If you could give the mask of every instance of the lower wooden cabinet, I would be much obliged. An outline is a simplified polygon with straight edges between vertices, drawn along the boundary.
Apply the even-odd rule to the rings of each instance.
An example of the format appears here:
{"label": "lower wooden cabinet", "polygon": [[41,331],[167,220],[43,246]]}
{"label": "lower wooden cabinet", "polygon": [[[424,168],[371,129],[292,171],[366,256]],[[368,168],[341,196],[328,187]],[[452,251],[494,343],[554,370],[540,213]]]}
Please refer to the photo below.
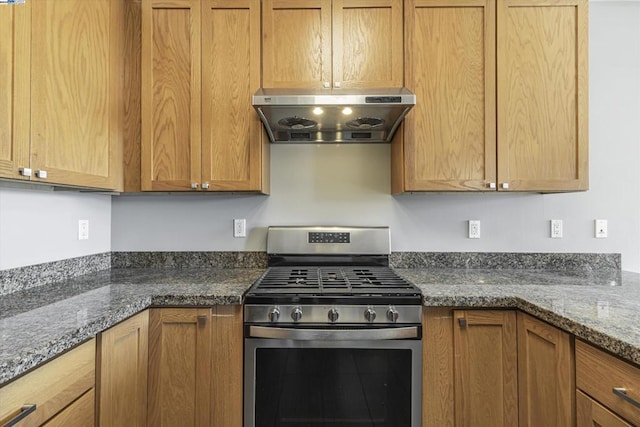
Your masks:
{"label": "lower wooden cabinet", "polygon": [[426,308],[423,320],[423,427],[448,426],[574,426],[574,366],[571,336],[535,318],[513,310],[456,310],[449,308]]}
{"label": "lower wooden cabinet", "polygon": [[35,405],[35,410],[25,417],[18,425],[22,427],[42,426],[89,427],[95,424],[94,408],[95,364],[95,340],[94,338],[5,386],[0,389],[0,425],[3,426],[19,415],[23,406],[28,405]]}
{"label": "lower wooden cabinet", "polygon": [[555,427],[573,426],[575,422],[574,411],[575,368],[573,347],[571,338],[569,334],[524,313],[518,311],[517,318],[519,413],[519,427],[539,427],[537,426]]}
{"label": "lower wooden cabinet", "polygon": [[97,399],[99,425],[102,427],[111,426],[145,427],[147,414],[148,319],[150,311],[146,310],[104,331],[98,338],[97,385],[98,394]]}
{"label": "lower wooden cabinet", "polygon": [[576,391],[577,423],[577,427],[632,427],[632,425],[628,423],[588,396],[579,390]]}
{"label": "lower wooden cabinet", "polygon": [[[576,356],[576,384],[579,403],[578,408],[578,427],[589,426],[596,426],[609,427],[625,425],[640,425],[640,368],[618,358],[580,340],[576,340],[575,350]],[[595,399],[587,404],[581,396],[588,395],[587,399]],[[598,405],[595,401],[599,402],[602,406]]]}
{"label": "lower wooden cabinet", "polygon": [[149,351],[148,426],[207,426],[242,427],[242,306],[218,306],[205,309],[177,309],[170,308],[154,309],[150,311]]}

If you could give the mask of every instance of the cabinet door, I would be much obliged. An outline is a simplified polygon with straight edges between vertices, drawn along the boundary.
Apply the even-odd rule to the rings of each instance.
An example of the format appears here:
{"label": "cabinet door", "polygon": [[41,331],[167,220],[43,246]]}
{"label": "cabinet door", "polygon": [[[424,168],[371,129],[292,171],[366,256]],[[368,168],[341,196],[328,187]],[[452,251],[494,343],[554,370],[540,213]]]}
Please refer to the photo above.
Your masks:
{"label": "cabinet door", "polygon": [[406,47],[405,81],[408,88],[416,93],[418,102],[404,121],[404,147],[392,148],[392,192],[429,191],[486,190],[496,181],[495,118],[495,5],[493,0],[407,0],[405,9]]}
{"label": "cabinet door", "polygon": [[150,309],[149,346],[148,426],[208,426],[210,418],[211,320],[211,309],[171,309]]}
{"label": "cabinet door", "polygon": [[332,61],[331,46],[331,0],[263,0],[263,49],[262,53],[263,69],[263,87],[272,88],[322,88],[331,84],[331,65]]}
{"label": "cabinet door", "polygon": [[141,185],[143,191],[172,191],[191,190],[194,183],[199,188],[201,181],[201,168],[200,164],[201,148],[200,140],[201,136],[200,56],[201,51],[200,16],[200,0],[143,0],[142,11],[142,94],[141,117],[142,121],[141,138]]}
{"label": "cabinet door", "polygon": [[455,396],[455,417],[457,426],[502,426],[509,427],[516,426],[518,422],[517,348],[516,343],[516,314],[512,311],[490,311],[475,310],[471,311],[454,311],[453,319],[454,324]]}
{"label": "cabinet door", "polygon": [[114,426],[146,427],[147,405],[148,330],[148,310],[126,320],[102,333],[99,339],[98,387],[99,391],[98,402],[99,423],[101,427]]}
{"label": "cabinet door", "polygon": [[579,390],[576,390],[577,422],[577,427],[631,427],[632,425],[626,422]]}
{"label": "cabinet door", "polygon": [[212,405],[211,426],[242,427],[243,413],[243,329],[242,306],[238,305],[221,305],[214,308],[213,323],[212,328],[213,332],[212,345]]}
{"label": "cabinet door", "polygon": [[203,38],[202,61],[202,182],[210,185],[208,190],[229,191],[261,191],[263,187],[263,150],[269,149],[263,146],[261,123],[251,104],[251,96],[260,86],[260,0],[207,0],[202,3],[202,34]]}
{"label": "cabinet door", "polygon": [[0,6],[0,177],[30,179],[19,174],[19,168],[29,168],[30,163],[29,154],[29,133],[30,117],[29,110],[30,76],[30,3],[20,5]]}
{"label": "cabinet door", "polygon": [[123,16],[122,2],[115,0],[32,0],[31,47],[31,164],[34,170],[47,171],[46,182],[103,188],[117,188],[121,183],[122,157],[121,124],[123,111],[121,107],[122,69],[121,23]]}
{"label": "cabinet door", "polygon": [[519,427],[549,426],[574,426],[574,414],[575,372],[574,365],[573,348],[570,335],[556,328],[523,313],[518,313],[517,317],[518,327],[518,373],[519,395]]}
{"label": "cabinet door", "polygon": [[333,87],[399,87],[403,85],[403,0],[334,0],[332,9],[333,81]]}
{"label": "cabinet door", "polygon": [[587,0],[498,0],[497,50],[498,102],[498,181],[509,185],[509,190],[541,191],[584,190],[588,189],[588,146],[587,7]]}

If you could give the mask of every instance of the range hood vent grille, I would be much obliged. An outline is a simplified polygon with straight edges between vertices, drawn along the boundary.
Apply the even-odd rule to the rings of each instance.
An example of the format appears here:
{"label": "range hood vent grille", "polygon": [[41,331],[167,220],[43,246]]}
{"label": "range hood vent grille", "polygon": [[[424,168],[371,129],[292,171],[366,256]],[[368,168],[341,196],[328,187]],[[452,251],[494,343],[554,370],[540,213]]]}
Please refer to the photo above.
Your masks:
{"label": "range hood vent grille", "polygon": [[272,143],[390,143],[399,125],[409,111],[416,104],[415,95],[405,88],[379,88],[377,89],[327,89],[314,91],[295,89],[261,89],[254,94],[252,103],[265,127]]}

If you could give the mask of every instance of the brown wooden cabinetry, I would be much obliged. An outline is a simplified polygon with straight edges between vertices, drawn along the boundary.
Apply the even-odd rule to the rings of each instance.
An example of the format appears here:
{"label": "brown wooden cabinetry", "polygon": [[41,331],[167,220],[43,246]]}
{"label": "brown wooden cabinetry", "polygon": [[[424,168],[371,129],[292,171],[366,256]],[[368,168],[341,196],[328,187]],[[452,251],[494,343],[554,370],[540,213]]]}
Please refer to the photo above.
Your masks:
{"label": "brown wooden cabinetry", "polygon": [[572,336],[530,316],[512,310],[456,310],[449,308],[426,308],[423,321],[423,427],[446,426],[574,426],[574,372]]}
{"label": "brown wooden cabinetry", "polygon": [[123,107],[121,103],[122,53],[120,24],[122,16],[122,0],[97,0],[89,2],[82,0],[33,0],[23,5],[11,5],[0,9],[0,37],[2,37],[0,71],[0,154],[0,177],[85,187],[117,189],[122,185],[122,149],[121,132]]}
{"label": "brown wooden cabinetry", "polygon": [[29,130],[30,120],[29,116],[30,66],[30,4],[0,7],[0,177],[18,179],[30,179],[20,173],[21,168],[30,168],[29,141]]}
{"label": "brown wooden cabinetry", "polygon": [[114,326],[100,334],[98,340],[97,380],[98,397],[97,401],[99,425],[103,427],[114,426],[146,427],[147,407],[148,330],[149,312],[146,310]]}
{"label": "brown wooden cabinetry", "polygon": [[242,422],[242,314],[240,306],[219,306],[212,309],[152,309],[150,313],[149,362],[149,401],[148,424],[155,426],[219,426],[240,427]]}
{"label": "brown wooden cabinetry", "polygon": [[578,414],[578,427],[594,426],[613,427],[628,425],[640,425],[640,368],[596,348],[580,340],[576,340],[575,348],[576,356],[576,384],[578,396],[577,410]]}
{"label": "brown wooden cabinetry", "polygon": [[575,425],[574,409],[575,371],[574,354],[571,335],[523,313],[519,312],[517,317],[519,408],[519,427],[555,426],[559,427]]}
{"label": "brown wooden cabinetry", "polygon": [[35,410],[24,418],[18,425],[22,427],[42,426],[88,427],[95,425],[95,401],[94,397],[95,375],[95,340],[92,339],[5,386],[0,389],[0,425],[4,426],[17,416],[24,405],[36,405]]}
{"label": "brown wooden cabinetry", "polygon": [[516,328],[516,314],[512,311],[487,311],[473,310],[453,311],[454,334],[454,375],[455,395],[454,402],[456,426],[515,426],[518,421],[518,398]]}
{"label": "brown wooden cabinetry", "polygon": [[404,126],[404,139],[398,139],[392,148],[392,191],[572,191],[588,189],[587,78],[587,0],[495,0],[409,0],[405,8],[406,42],[405,82],[408,88],[417,94],[417,105],[407,117]]}
{"label": "brown wooden cabinetry", "polygon": [[263,87],[298,88],[399,87],[403,82],[403,35],[402,0],[302,0],[298,1],[282,0],[263,0]]}
{"label": "brown wooden cabinetry", "polygon": [[142,74],[141,189],[147,191],[268,191],[268,146],[263,141],[259,119],[251,107],[251,95],[260,87],[260,4],[259,0],[144,0],[142,6]]}

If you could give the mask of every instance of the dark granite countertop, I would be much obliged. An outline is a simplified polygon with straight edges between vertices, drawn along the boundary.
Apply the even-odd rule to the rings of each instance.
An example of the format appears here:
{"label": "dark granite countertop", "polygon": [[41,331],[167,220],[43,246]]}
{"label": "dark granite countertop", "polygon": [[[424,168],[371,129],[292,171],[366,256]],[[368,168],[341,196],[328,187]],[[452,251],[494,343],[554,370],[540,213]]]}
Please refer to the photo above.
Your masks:
{"label": "dark granite countertop", "polygon": [[[132,268],[107,270],[78,277],[54,284],[19,291],[0,297],[0,385],[9,381],[138,312],[150,306],[206,306],[218,304],[240,304],[247,289],[265,270],[261,268],[208,268],[154,269]],[[518,308],[640,365],[640,325],[638,312],[640,307],[640,274],[612,271],[598,274],[543,270],[469,269],[395,269],[398,273],[419,286],[424,294],[424,305],[429,306],[484,308]]]}
{"label": "dark granite countertop", "polygon": [[264,269],[221,268],[169,269],[134,269],[108,270],[82,276],[55,284],[28,289],[0,297],[0,385],[94,336],[104,330],[150,306],[208,306],[220,304],[241,304],[243,295],[253,282],[263,274]]}
{"label": "dark granite countertop", "polygon": [[517,308],[609,351],[623,358],[640,365],[640,274],[610,270],[603,272],[584,272],[508,269],[494,270],[466,269],[395,269],[399,274],[422,289],[425,306],[484,308]]}

